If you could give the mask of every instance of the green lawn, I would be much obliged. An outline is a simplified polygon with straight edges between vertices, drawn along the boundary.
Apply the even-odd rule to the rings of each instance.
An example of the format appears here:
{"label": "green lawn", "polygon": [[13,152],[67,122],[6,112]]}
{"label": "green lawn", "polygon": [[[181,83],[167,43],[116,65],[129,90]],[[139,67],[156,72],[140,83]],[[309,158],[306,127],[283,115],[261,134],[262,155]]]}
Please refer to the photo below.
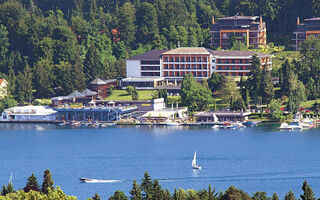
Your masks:
{"label": "green lawn", "polygon": [[[130,94],[129,96],[125,90],[114,90],[112,94],[113,95],[108,96],[105,100],[132,100],[132,98]],[[152,96],[153,90],[137,90],[138,94],[139,100],[151,100],[152,98]]]}

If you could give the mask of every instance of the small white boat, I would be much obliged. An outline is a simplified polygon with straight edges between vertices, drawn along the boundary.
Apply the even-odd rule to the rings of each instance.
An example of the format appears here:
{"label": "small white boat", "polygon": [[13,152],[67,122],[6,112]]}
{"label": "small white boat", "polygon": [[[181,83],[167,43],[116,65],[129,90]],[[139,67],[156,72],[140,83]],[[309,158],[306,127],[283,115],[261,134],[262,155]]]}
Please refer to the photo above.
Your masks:
{"label": "small white boat", "polygon": [[287,123],[282,123],[280,127],[280,130],[289,131],[299,131],[303,130],[303,126],[299,123],[297,122],[293,122],[289,124]]}
{"label": "small white boat", "polygon": [[212,128],[212,129],[217,130],[221,127],[218,125],[214,125]]}
{"label": "small white boat", "polygon": [[196,153],[195,151],[194,156],[192,162],[192,168],[194,169],[201,170],[202,167],[196,163]]}
{"label": "small white boat", "polygon": [[168,121],[165,121],[164,125],[169,126],[178,126],[181,125],[177,122],[175,122],[171,120],[166,120]]}

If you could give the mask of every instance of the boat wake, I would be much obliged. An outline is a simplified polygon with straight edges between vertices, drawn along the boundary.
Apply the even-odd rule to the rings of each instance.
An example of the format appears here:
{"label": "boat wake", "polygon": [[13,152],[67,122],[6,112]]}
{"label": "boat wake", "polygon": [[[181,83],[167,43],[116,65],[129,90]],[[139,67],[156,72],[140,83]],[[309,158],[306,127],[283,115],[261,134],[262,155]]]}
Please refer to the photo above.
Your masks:
{"label": "boat wake", "polygon": [[109,180],[97,179],[81,178],[80,177],[80,181],[84,183],[114,183],[121,182],[121,180]]}

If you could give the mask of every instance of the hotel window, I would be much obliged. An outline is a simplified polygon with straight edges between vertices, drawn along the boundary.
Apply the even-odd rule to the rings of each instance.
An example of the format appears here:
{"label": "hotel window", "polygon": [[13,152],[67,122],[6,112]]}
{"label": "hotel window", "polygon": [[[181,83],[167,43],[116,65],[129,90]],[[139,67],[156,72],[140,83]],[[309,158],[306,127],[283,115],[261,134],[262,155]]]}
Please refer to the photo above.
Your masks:
{"label": "hotel window", "polygon": [[175,60],[175,62],[179,62],[179,57],[176,57]]}
{"label": "hotel window", "polygon": [[198,62],[202,62],[202,58],[200,57],[198,57]]}
{"label": "hotel window", "polygon": [[164,65],[164,69],[168,69],[168,65],[166,65],[168,64]]}
{"label": "hotel window", "polygon": [[188,63],[187,68],[188,69],[190,69],[190,65]]}
{"label": "hotel window", "polygon": [[232,70],[236,70],[236,66],[232,66]]}
{"label": "hotel window", "polygon": [[207,65],[205,63],[203,66],[203,69],[207,69]]}
{"label": "hotel window", "polygon": [[176,75],[176,77],[179,77],[180,76],[180,72],[177,72]]}
{"label": "hotel window", "polygon": [[212,63],[215,63],[217,61],[214,59],[213,58]]}
{"label": "hotel window", "polygon": [[223,68],[224,67],[220,66],[219,65],[218,70],[223,70]]}
{"label": "hotel window", "polygon": [[185,76],[185,72],[182,72],[182,76]]}
{"label": "hotel window", "polygon": [[175,69],[179,69],[179,65],[177,63],[175,66]]}
{"label": "hotel window", "polygon": [[241,69],[239,70],[243,70],[243,66],[238,67]]}
{"label": "hotel window", "polygon": [[235,60],[232,60],[232,63],[235,64],[236,63]]}
{"label": "hotel window", "polygon": [[236,73],[232,73],[232,76],[236,76]]}
{"label": "hotel window", "polygon": [[173,57],[170,57],[170,62],[173,62]]}
{"label": "hotel window", "polygon": [[207,72],[204,72],[204,76],[207,77]]}
{"label": "hotel window", "polygon": [[183,63],[181,66],[181,69],[185,69],[185,65]]}
{"label": "hotel window", "polygon": [[168,62],[168,57],[164,57],[164,62]]}
{"label": "hotel window", "polygon": [[228,77],[228,73],[224,73],[226,77],[227,75]]}
{"label": "hotel window", "polygon": [[225,60],[225,63],[229,63],[229,60]]}
{"label": "hotel window", "polygon": [[187,61],[188,62],[190,62],[190,58],[188,56]]}
{"label": "hotel window", "polygon": [[221,64],[223,62],[220,60],[218,60],[218,63]]}
{"label": "hotel window", "polygon": [[192,69],[196,69],[196,65],[194,65],[196,64],[192,65]]}
{"label": "hotel window", "polygon": [[196,58],[192,57],[192,62],[196,62]]}
{"label": "hotel window", "polygon": [[183,56],[181,59],[182,62],[185,62],[185,58]]}
{"label": "hotel window", "polygon": [[205,58],[207,57],[203,58],[203,62],[207,62],[207,58]]}

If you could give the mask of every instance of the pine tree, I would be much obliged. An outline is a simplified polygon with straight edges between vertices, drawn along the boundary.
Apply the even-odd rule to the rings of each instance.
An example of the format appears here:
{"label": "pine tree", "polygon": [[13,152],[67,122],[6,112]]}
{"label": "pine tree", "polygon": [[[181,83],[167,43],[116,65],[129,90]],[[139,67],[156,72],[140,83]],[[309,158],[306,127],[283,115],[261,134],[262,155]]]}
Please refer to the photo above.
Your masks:
{"label": "pine tree", "polygon": [[44,173],[43,179],[44,177],[43,183],[41,188],[41,192],[45,194],[48,194],[49,188],[52,190],[55,188],[53,187],[54,181],[52,179],[52,175],[49,169],[46,169]]}
{"label": "pine tree", "polygon": [[260,88],[262,95],[262,100],[264,104],[269,104],[273,98],[274,94],[273,88],[273,84],[272,80],[271,73],[268,69],[265,68],[263,71],[261,85],[261,90]]}
{"label": "pine tree", "polygon": [[101,58],[95,45],[92,41],[85,56],[84,65],[84,72],[86,76],[86,81],[88,82],[93,80],[96,78],[104,78],[105,72],[103,65],[101,62]]}
{"label": "pine tree", "polygon": [[14,193],[14,191],[15,193],[14,188],[12,183],[8,183],[7,188],[7,194],[12,193]]}
{"label": "pine tree", "polygon": [[144,192],[143,197],[143,199],[150,199],[152,198],[153,190],[153,184],[150,176],[147,171],[144,174],[144,178],[142,179],[141,188]]}
{"label": "pine tree", "polygon": [[113,194],[114,195],[110,197],[109,200],[128,200],[128,198],[123,191],[118,191],[118,190]]}
{"label": "pine tree", "polygon": [[133,200],[140,200],[144,199],[142,197],[140,186],[138,185],[136,180],[133,181],[132,189],[130,191],[131,196],[130,199]]}
{"label": "pine tree", "polygon": [[273,193],[272,200],[279,200],[279,197],[278,197],[277,193]]}
{"label": "pine tree", "polygon": [[282,76],[282,81],[280,86],[281,86],[282,95],[289,96],[289,83],[290,75],[292,72],[292,67],[289,61],[290,60],[286,60],[284,64],[282,64],[281,72]]}
{"label": "pine tree", "polygon": [[285,195],[284,200],[295,200],[295,197],[292,191],[291,190]]}
{"label": "pine tree", "polygon": [[8,195],[8,193],[7,189],[5,185],[4,184],[1,192],[1,195],[6,196],[7,193]]}
{"label": "pine tree", "polygon": [[256,104],[259,103],[258,100],[261,95],[260,90],[261,86],[262,76],[261,63],[259,58],[257,55],[253,55],[252,60],[251,66],[251,70],[249,74],[248,81],[248,87],[251,98],[252,97]]}
{"label": "pine tree", "polygon": [[26,185],[23,189],[25,192],[29,192],[31,190],[36,191],[40,191],[39,185],[36,177],[33,173],[28,179],[28,181]]}
{"label": "pine tree", "polygon": [[160,185],[158,180],[154,180],[152,187],[152,194],[151,198],[148,199],[162,199],[164,191],[162,190],[161,185]]}
{"label": "pine tree", "polygon": [[311,187],[308,184],[306,180],[305,180],[303,184],[302,189],[304,192],[304,194],[299,196],[302,198],[300,199],[305,200],[315,200],[316,198],[315,199],[314,194]]}
{"label": "pine tree", "polygon": [[98,196],[100,195],[96,193],[92,198],[92,200],[101,200],[100,196]]}

